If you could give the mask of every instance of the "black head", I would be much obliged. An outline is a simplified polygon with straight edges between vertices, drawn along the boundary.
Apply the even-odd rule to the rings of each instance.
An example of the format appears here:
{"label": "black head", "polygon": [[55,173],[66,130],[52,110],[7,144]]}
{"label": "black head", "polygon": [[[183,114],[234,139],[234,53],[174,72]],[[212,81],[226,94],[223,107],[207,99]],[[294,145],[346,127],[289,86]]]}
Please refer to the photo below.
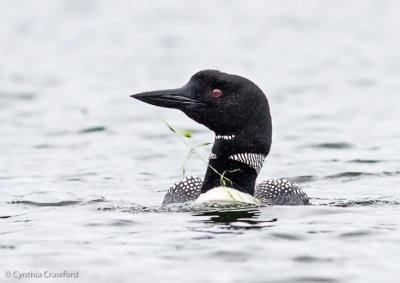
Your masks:
{"label": "black head", "polygon": [[214,70],[204,70],[193,75],[187,84],[180,88],[175,89],[146,92],[133,95],[131,97],[153,105],[181,110],[188,116],[199,123],[204,125],[213,131],[218,135],[232,135],[246,137],[246,143],[253,146],[249,151],[268,154],[271,143],[271,132],[272,130],[270,112],[267,99],[263,92],[254,83],[247,79],[236,75],[229,74]]}

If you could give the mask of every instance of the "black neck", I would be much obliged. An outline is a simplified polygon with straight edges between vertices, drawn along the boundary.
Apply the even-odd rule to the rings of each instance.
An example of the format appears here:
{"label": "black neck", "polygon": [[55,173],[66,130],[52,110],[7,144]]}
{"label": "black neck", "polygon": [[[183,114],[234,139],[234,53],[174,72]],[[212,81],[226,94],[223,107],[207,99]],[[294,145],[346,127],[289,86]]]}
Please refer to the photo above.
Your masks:
{"label": "black neck", "polygon": [[249,194],[254,195],[254,191],[255,183],[257,176],[256,170],[250,167],[246,164],[241,162],[223,158],[216,159],[210,160],[206,173],[201,191],[201,193],[204,193],[211,189],[216,187],[223,186],[230,187]]}
{"label": "black neck", "polygon": [[265,152],[258,152],[254,150],[254,147],[249,147],[246,143],[249,139],[241,139],[241,136],[235,135],[235,137],[229,140],[222,138],[215,140],[212,151],[214,155],[209,161],[201,192],[204,193],[213,188],[220,186],[230,187],[249,194],[254,195],[254,190],[256,179],[258,174],[256,170],[245,163],[228,158],[235,154],[250,153],[265,154]]}

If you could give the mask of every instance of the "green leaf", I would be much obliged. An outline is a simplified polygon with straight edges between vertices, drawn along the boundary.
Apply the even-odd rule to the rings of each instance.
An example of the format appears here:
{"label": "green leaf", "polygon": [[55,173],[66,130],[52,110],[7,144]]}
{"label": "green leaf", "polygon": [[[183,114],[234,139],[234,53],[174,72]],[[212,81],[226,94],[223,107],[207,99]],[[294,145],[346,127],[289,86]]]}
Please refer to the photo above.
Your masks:
{"label": "green leaf", "polygon": [[187,138],[192,138],[192,136],[193,136],[191,131],[187,130],[184,130],[183,132],[183,136]]}

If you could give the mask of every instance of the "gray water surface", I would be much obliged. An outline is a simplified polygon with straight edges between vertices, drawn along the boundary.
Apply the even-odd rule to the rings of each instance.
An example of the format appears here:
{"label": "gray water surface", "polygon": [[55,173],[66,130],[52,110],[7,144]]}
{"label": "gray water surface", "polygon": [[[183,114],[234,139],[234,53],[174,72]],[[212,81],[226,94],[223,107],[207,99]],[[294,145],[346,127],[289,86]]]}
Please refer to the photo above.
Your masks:
{"label": "gray water surface", "polygon": [[[0,282],[399,282],[398,273],[400,258],[400,54],[400,1],[281,1],[50,1],[23,1],[1,0],[0,8]],[[301,207],[271,207],[240,209],[232,211],[195,211],[185,206],[159,207],[169,186],[182,176],[182,166],[189,151],[166,126],[163,119],[178,129],[193,131],[192,145],[213,141],[213,134],[177,111],[160,109],[132,100],[128,95],[141,91],[182,86],[198,70],[212,68],[248,77],[262,87],[270,102],[274,128],[272,150],[258,179],[285,177],[300,184],[311,198],[312,205]],[[46,272],[78,272],[78,278],[15,278],[24,273],[44,274]],[[187,174],[203,176],[206,166],[199,158],[192,158],[186,166]],[[206,157],[210,147],[198,149]]]}

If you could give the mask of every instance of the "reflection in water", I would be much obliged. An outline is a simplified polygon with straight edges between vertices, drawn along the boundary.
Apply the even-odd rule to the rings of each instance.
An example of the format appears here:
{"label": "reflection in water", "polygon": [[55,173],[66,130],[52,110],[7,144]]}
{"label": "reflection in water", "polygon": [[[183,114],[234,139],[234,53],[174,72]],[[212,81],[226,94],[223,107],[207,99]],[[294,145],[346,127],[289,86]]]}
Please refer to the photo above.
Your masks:
{"label": "reflection in water", "polygon": [[206,217],[201,220],[196,220],[196,222],[202,222],[208,224],[222,224],[220,227],[230,229],[258,229],[273,226],[269,223],[278,221],[276,218],[268,220],[262,220],[258,219],[261,213],[258,209],[237,209],[233,210],[231,209],[229,210],[219,210],[207,211],[199,213],[193,214],[193,216],[200,217]]}

